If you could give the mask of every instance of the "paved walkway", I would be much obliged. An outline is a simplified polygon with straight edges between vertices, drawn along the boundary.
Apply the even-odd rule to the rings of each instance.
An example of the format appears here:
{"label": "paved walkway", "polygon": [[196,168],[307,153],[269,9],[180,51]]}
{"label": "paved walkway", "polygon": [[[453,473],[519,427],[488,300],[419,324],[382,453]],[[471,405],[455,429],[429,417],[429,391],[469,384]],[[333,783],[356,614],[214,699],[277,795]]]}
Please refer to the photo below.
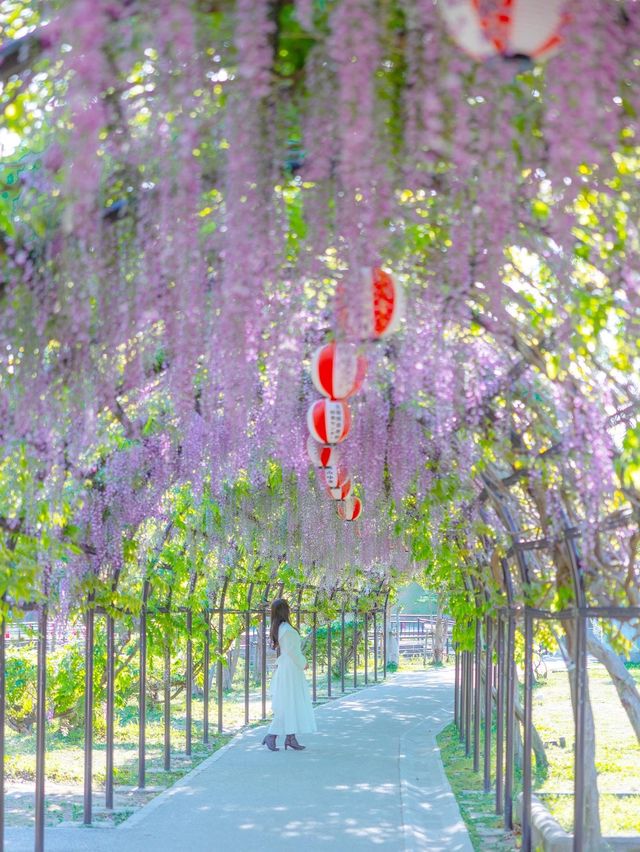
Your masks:
{"label": "paved walkway", "polygon": [[[215,754],[115,830],[49,829],[46,836],[46,852],[191,852],[295,852],[380,850],[398,852],[471,852],[472,847],[440,761],[434,735],[451,719],[453,692],[451,670],[398,674],[381,683],[317,708],[318,733],[299,737],[308,747],[307,751],[270,753],[260,745],[265,728],[250,729]],[[14,852],[33,849],[32,841],[23,831],[8,831],[8,848]]]}

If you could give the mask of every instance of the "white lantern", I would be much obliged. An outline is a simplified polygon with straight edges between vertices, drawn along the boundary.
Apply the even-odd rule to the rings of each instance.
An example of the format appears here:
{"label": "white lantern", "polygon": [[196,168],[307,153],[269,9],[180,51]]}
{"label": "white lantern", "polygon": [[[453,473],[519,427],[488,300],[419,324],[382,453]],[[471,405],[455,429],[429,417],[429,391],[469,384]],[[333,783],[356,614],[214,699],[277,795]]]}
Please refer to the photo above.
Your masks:
{"label": "white lantern", "polygon": [[351,479],[346,479],[342,484],[334,488],[327,488],[327,492],[331,498],[337,501],[343,501],[347,499],[351,493],[352,487]]}
{"label": "white lantern", "polygon": [[477,60],[485,60],[495,56],[511,57],[525,57],[531,60],[545,59],[557,49],[562,40],[560,31],[565,19],[563,12],[564,0],[493,0],[482,5],[476,0],[438,0],[438,5],[450,35],[463,50]]}
{"label": "white lantern", "polygon": [[312,465],[317,468],[324,469],[337,464],[338,460],[338,450],[334,446],[319,443],[310,435],[307,440],[307,450],[308,456]]}
{"label": "white lantern", "polygon": [[341,487],[349,478],[349,473],[345,467],[336,465],[331,465],[324,470],[324,476],[327,487],[332,489]]}
{"label": "white lantern", "polygon": [[364,267],[360,270],[365,293],[365,306],[367,310],[367,318],[368,328],[365,329],[367,337],[375,339],[382,338],[394,333],[398,330],[404,314],[404,295],[402,287],[396,282],[392,275],[380,267],[371,268]]}
{"label": "white lantern", "polygon": [[344,400],[356,393],[362,385],[366,372],[366,359],[358,353],[355,344],[333,342],[317,349],[312,358],[311,375],[314,385],[321,394],[333,400]]}
{"label": "white lantern", "polygon": [[348,496],[337,508],[338,515],[341,519],[347,521],[355,521],[360,517],[362,510],[362,504],[359,498],[352,496]]}
{"label": "white lantern", "polygon": [[339,443],[345,439],[349,433],[351,425],[351,417],[348,405],[343,401],[334,401],[323,398],[312,403],[308,410],[307,417],[307,423],[309,431],[312,437],[321,444],[334,445]]}

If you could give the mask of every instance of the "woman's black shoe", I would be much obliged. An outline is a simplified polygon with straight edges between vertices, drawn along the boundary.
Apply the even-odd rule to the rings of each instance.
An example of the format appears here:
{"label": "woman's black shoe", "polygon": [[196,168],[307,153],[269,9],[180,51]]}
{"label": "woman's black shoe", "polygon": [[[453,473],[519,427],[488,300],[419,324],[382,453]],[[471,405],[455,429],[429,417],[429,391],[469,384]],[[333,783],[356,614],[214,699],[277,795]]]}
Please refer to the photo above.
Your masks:
{"label": "woman's black shoe", "polygon": [[267,734],[263,739],[262,744],[266,744],[270,751],[277,751],[280,749],[276,747],[276,735],[271,734]]}

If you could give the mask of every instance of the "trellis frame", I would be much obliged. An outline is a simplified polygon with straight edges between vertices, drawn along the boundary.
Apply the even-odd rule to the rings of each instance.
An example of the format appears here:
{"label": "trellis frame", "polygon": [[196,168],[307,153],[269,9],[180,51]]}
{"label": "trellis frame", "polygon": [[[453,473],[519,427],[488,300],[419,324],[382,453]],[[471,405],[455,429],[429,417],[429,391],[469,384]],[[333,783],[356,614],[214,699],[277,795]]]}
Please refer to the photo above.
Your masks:
{"label": "trellis frame", "polygon": [[[614,619],[621,622],[640,621],[640,606],[588,605],[577,545],[577,530],[567,527],[564,538],[572,571],[571,576],[575,605],[561,610],[537,608],[516,599],[509,559],[513,560],[523,583],[530,582],[527,565],[522,554],[528,550],[545,550],[555,544],[546,538],[527,541],[517,541],[517,530],[513,530],[515,540],[506,557],[501,559],[506,605],[494,608],[488,615],[474,620],[475,636],[473,650],[455,650],[454,721],[469,756],[473,718],[474,771],[478,773],[482,722],[484,718],[483,765],[483,784],[485,792],[491,792],[491,734],[494,708],[496,713],[495,814],[503,814],[505,828],[512,830],[514,826],[513,805],[514,742],[516,676],[515,661],[515,631],[518,626],[524,637],[524,656],[522,798],[522,852],[532,852],[532,811],[533,653],[533,637],[536,622],[575,621],[576,627],[575,674],[576,708],[574,730],[574,814],[573,849],[578,852],[584,848],[585,738],[585,709],[587,697],[587,627],[590,619]],[[496,695],[494,700],[492,684],[495,653],[496,663]],[[628,518],[620,517],[619,525],[625,524]],[[484,686],[481,676],[484,661]]]}
{"label": "trellis frame", "polygon": [[[267,718],[266,688],[267,684],[266,658],[267,626],[273,586],[281,597],[285,591],[284,583],[273,581],[235,581],[230,574],[224,577],[218,590],[201,614],[206,624],[201,655],[205,667],[203,703],[203,742],[209,742],[209,677],[211,619],[217,615],[217,731],[223,733],[224,694],[222,686],[224,628],[226,615],[241,615],[243,619],[246,652],[252,622],[258,621],[262,649],[260,679],[261,705],[261,722]],[[92,784],[93,710],[93,673],[96,616],[105,619],[107,636],[106,663],[107,684],[105,705],[106,750],[105,807],[113,809],[114,783],[115,636],[117,619],[113,611],[96,605],[93,596],[88,596],[84,613],[85,629],[84,645],[85,673],[84,725],[83,822],[88,826],[92,821],[93,795]],[[187,621],[187,644],[185,672],[186,707],[185,754],[191,754],[193,722],[190,694],[193,684],[192,608],[187,606],[150,606],[151,582],[147,577],[143,584],[141,610],[137,613],[120,608],[118,612],[121,618],[137,618],[140,671],[138,693],[139,719],[138,758],[138,787],[143,790],[146,785],[146,735],[147,639],[148,619],[160,614]],[[318,700],[316,635],[319,611],[324,600],[340,595],[343,599],[338,618],[327,618],[326,625],[329,629],[337,622],[340,627],[342,640],[340,644],[341,695],[348,691],[345,681],[344,615],[349,611],[351,595],[355,593],[355,601],[365,596],[372,604],[364,615],[383,613],[385,625],[390,591],[383,580],[375,588],[363,587],[354,591],[341,586],[325,591],[307,583],[299,584],[288,594],[296,599],[296,623],[299,628],[305,615],[311,627],[312,655],[312,689],[314,701]],[[37,663],[36,756],[34,851],[44,852],[45,819],[46,705],[46,671],[49,604],[29,604],[11,606],[12,611],[39,613],[36,639]],[[0,852],[4,852],[4,732],[6,661],[5,623],[3,619],[0,640]],[[171,712],[168,677],[170,666],[165,648],[164,659],[164,769],[171,768]],[[236,583],[247,586],[246,607],[240,608],[224,605],[228,585]],[[247,653],[243,680],[245,725],[250,723],[249,670]],[[368,684],[368,677],[358,683],[357,657],[354,657],[354,688]],[[383,678],[386,678],[386,637],[383,646]],[[330,670],[326,700],[333,699]],[[313,594],[313,600],[303,606],[305,592]],[[255,587],[262,587],[259,602],[255,603]],[[377,682],[377,647],[374,651],[374,668]],[[117,577],[111,587],[114,592],[117,584]]]}

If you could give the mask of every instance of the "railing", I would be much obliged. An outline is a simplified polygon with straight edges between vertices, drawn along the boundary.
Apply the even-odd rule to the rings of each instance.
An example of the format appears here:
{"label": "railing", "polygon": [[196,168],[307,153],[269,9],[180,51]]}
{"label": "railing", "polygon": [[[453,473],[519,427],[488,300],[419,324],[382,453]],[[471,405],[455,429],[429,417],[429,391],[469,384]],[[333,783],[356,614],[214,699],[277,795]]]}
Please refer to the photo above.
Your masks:
{"label": "railing", "polygon": [[415,614],[402,612],[402,613],[391,613],[389,617],[390,633],[398,637],[400,655],[410,657],[422,657],[424,661],[429,656],[434,656],[435,641],[438,619],[440,619],[440,628],[443,632],[442,641],[442,650],[447,659],[452,651],[452,633],[454,621],[451,617],[434,614]]}
{"label": "railing", "polygon": [[[205,620],[204,642],[195,650],[192,634],[194,613],[187,607],[151,608],[145,603],[138,617],[139,686],[138,787],[144,790],[146,781],[147,634],[150,620],[161,614],[186,620],[187,632],[185,668],[186,722],[184,747],[186,755],[191,755],[193,735],[192,698],[194,683],[194,654],[200,653],[204,672],[209,673],[212,650],[216,653],[217,732],[223,733],[224,692],[223,687],[225,617],[231,614],[244,617],[245,628],[239,638],[245,660],[259,658],[260,720],[267,718],[267,654],[269,621],[268,586],[259,605],[251,607],[251,593],[247,597],[247,609],[224,607],[224,590],[217,607],[208,608],[197,614]],[[299,629],[304,622],[310,626],[312,699],[318,702],[318,669],[317,632],[320,627],[328,627],[326,653],[328,677],[326,699],[332,699],[332,663],[339,661],[340,693],[370,682],[370,658],[373,657],[372,683],[387,676],[387,595],[383,594],[384,604],[362,613],[354,602],[352,609],[343,606],[336,619],[325,620],[315,607],[301,607],[301,594],[292,613],[293,624]],[[89,602],[78,640],[84,643],[85,675],[83,822],[91,825],[93,803],[92,780],[94,659],[96,619],[104,618],[106,633],[106,700],[105,704],[106,748],[105,807],[111,810],[114,799],[114,733],[115,711],[116,617]],[[44,851],[45,797],[46,664],[50,634],[48,606],[26,608],[22,611],[37,612],[35,635],[37,662],[35,807],[34,852]],[[7,627],[2,622],[0,633],[0,852],[4,852],[4,770],[6,670]],[[163,669],[163,689],[164,769],[171,769],[171,650],[167,645],[164,650]],[[210,680],[204,676],[202,740],[209,743],[210,715]],[[244,724],[250,724],[250,690],[249,665],[244,666]],[[352,672],[348,671],[346,656],[346,625],[354,622]],[[358,630],[362,633],[365,652],[360,660]],[[338,648],[333,648],[332,631],[338,625]],[[365,665],[363,676],[358,670],[361,663]]]}
{"label": "railing", "polygon": [[574,795],[574,820],[573,847],[576,852],[583,850],[585,793],[585,710],[587,690],[587,632],[589,619],[614,619],[624,622],[640,618],[640,607],[584,607],[555,612],[526,607],[505,607],[496,612],[495,616],[476,621],[474,650],[455,651],[454,719],[467,756],[473,755],[473,770],[479,773],[482,762],[485,793],[492,792],[492,729],[495,720],[496,742],[493,770],[496,814],[503,814],[505,828],[512,831],[514,824],[513,803],[515,754],[514,729],[517,680],[515,656],[516,625],[520,627],[524,637],[523,746],[522,771],[522,852],[530,852],[532,845],[532,720],[534,669],[534,627],[536,621],[573,621],[575,625],[575,645],[570,676],[573,680],[576,710],[574,723],[575,743],[573,761]]}

